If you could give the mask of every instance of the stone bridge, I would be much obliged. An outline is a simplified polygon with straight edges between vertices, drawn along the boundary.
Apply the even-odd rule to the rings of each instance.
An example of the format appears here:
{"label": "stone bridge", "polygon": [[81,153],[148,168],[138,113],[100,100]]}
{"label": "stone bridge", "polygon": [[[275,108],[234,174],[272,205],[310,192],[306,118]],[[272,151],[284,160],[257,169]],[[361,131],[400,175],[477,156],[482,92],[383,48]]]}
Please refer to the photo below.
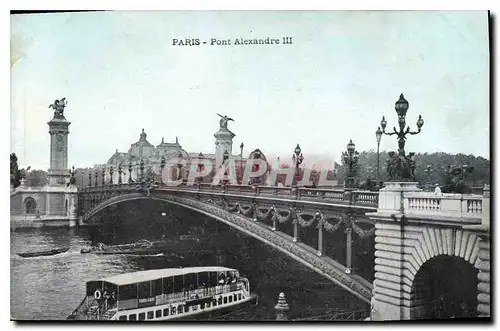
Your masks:
{"label": "stone bridge", "polygon": [[[87,187],[78,192],[78,203],[81,226],[95,224],[95,214],[110,206],[127,201],[143,199],[153,199],[179,205],[204,214],[229,225],[279,250],[336,283],[368,303],[372,296],[372,283],[353,273],[350,268],[351,261],[351,231],[347,231],[347,267],[324,254],[323,231],[334,232],[342,225],[366,235],[373,235],[375,230],[372,223],[370,229],[363,229],[358,223],[371,223],[364,213],[376,211],[378,193],[370,192],[280,187],[267,187],[231,185],[219,186],[207,184],[183,185],[172,187],[158,187],[149,194],[137,192],[136,184],[124,184],[120,185],[106,185],[99,187]],[[301,242],[299,228],[313,228],[317,233],[317,245],[312,246]],[[285,223],[293,224],[293,235],[279,230]]]}

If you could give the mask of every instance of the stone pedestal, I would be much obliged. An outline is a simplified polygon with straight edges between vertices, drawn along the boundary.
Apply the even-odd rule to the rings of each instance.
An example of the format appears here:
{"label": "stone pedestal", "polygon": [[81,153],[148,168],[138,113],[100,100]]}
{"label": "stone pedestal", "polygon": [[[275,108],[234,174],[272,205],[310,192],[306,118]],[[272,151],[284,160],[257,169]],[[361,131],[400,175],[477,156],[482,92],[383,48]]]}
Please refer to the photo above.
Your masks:
{"label": "stone pedestal", "polygon": [[416,182],[386,182],[385,187],[380,190],[379,193],[378,209],[377,210],[378,213],[401,213],[404,211],[403,196],[403,192],[421,192],[422,190],[417,187],[418,183]]}
{"label": "stone pedestal", "polygon": [[227,129],[221,128],[218,132],[213,135],[216,139],[215,144],[215,163],[216,170],[222,165],[223,161],[223,154],[227,151],[231,157],[232,153],[232,149],[233,139],[236,135]]}

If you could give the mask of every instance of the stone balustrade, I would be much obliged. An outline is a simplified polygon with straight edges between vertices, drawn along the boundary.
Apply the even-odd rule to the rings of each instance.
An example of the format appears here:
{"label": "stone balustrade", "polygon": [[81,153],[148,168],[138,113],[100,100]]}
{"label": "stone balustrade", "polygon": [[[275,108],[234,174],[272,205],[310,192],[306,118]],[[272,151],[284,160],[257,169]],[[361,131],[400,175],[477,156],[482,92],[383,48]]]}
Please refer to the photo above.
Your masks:
{"label": "stone balustrade", "polygon": [[482,201],[483,197],[478,195],[450,194],[443,194],[439,195],[429,192],[405,192],[403,201],[405,213],[416,215],[429,216],[459,219],[480,220],[482,216]]}

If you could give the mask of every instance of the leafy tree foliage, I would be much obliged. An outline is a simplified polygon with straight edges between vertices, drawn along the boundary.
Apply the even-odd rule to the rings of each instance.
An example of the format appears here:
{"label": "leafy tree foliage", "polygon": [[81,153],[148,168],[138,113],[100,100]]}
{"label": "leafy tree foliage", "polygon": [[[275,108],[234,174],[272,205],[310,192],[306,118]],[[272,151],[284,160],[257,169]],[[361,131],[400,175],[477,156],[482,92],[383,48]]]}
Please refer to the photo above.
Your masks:
{"label": "leafy tree foliage", "polygon": [[10,182],[14,189],[20,185],[21,175],[21,174],[18,168],[18,159],[15,153],[11,153],[10,156]]}
{"label": "leafy tree foliage", "polygon": [[18,166],[18,159],[15,153],[11,153],[10,156],[10,181],[13,188],[15,188],[21,185],[21,180],[29,175],[29,172],[31,167],[27,167],[26,169],[19,169]]}
{"label": "leafy tree foliage", "polygon": [[[466,164],[470,170],[463,179],[468,186],[481,187],[490,182],[490,161],[482,157],[475,157],[474,155],[456,154],[452,154],[441,152],[436,152],[432,153],[419,153],[415,155],[416,168],[415,173],[416,180],[423,186],[438,184],[441,188],[453,181],[453,176],[446,174],[450,165],[452,172],[454,168],[462,168]],[[361,187],[364,183],[376,181],[377,177],[377,153],[372,150],[360,152],[357,167],[357,174],[356,181],[357,187]],[[380,153],[380,181],[383,182],[388,180],[386,168],[389,157],[388,152],[384,151]],[[344,182],[347,171],[347,166],[343,165],[337,175],[338,182]],[[428,165],[432,171],[427,172]]]}
{"label": "leafy tree foliage", "polygon": [[48,182],[47,172],[42,170],[31,170],[26,176],[26,186],[33,187],[39,187],[44,186],[49,183]]}

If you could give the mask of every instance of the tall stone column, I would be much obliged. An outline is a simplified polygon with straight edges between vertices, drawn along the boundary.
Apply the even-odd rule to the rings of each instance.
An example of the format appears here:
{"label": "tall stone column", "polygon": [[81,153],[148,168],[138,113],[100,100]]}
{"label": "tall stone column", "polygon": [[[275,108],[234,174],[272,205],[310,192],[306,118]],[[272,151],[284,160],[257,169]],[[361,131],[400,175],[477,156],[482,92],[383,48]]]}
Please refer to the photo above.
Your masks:
{"label": "tall stone column", "polygon": [[48,171],[49,186],[64,186],[69,181],[70,175],[68,168],[68,142],[69,126],[71,123],[67,121],[63,114],[66,103],[65,99],[57,100],[51,106],[55,110],[53,118],[47,123],[49,125],[50,143],[50,167]]}

